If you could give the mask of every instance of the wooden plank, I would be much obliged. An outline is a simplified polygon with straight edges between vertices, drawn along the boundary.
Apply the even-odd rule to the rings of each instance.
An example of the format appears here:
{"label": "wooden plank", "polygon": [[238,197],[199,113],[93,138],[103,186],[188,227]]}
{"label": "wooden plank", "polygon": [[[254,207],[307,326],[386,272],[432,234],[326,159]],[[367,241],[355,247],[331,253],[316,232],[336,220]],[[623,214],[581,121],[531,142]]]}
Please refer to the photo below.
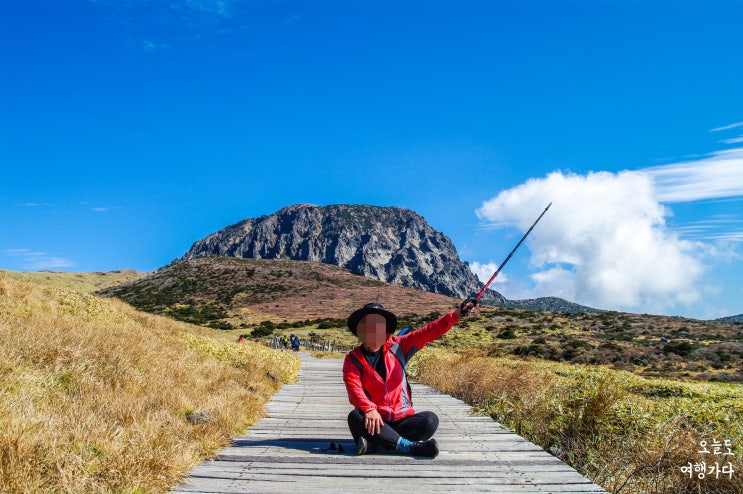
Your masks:
{"label": "wooden plank", "polygon": [[473,479],[466,483],[417,484],[413,486],[381,486],[373,480],[356,479],[349,483],[340,484],[331,479],[309,485],[304,479],[295,482],[271,479],[267,481],[199,478],[194,478],[192,484],[184,484],[179,492],[183,493],[222,494],[248,493],[259,494],[315,494],[321,492],[341,492],[345,494],[369,494],[370,489],[387,494],[409,494],[413,491],[458,493],[493,492],[505,494],[560,493],[606,493],[603,489],[593,484],[553,484],[547,483],[533,484],[528,482],[507,485],[483,484],[477,479]]}
{"label": "wooden plank", "polygon": [[[498,468],[494,475],[504,472],[517,471],[536,471],[542,469],[550,471],[563,471],[564,469],[561,463],[544,464],[534,457],[530,462],[515,458],[510,461],[498,461],[497,465],[491,461],[485,461],[437,460],[429,465],[439,471],[445,471],[455,469],[459,471],[479,471],[497,466]],[[362,462],[357,459],[349,459],[345,462],[333,461],[320,457],[308,462],[304,459],[281,457],[274,457],[274,461],[270,463],[271,471],[283,474],[286,471],[313,469],[321,469],[329,466],[346,465],[355,470],[361,469],[366,471],[373,470],[405,469],[410,468],[403,462]],[[195,474],[203,469],[219,468],[227,471],[231,469],[250,469],[256,471],[269,465],[262,457],[253,457],[235,461],[216,460],[208,461],[192,470]]]}
{"label": "wooden plank", "polygon": [[[342,380],[340,360],[316,360],[301,352],[302,365],[297,383],[283,387],[266,406],[267,416],[221,451],[215,460],[206,462],[193,469],[182,483],[175,487],[174,493],[291,493],[296,494],[326,492],[368,493],[370,488],[387,493],[409,493],[413,491],[448,492],[559,493],[606,492],[570,467],[487,417],[473,415],[471,407],[459,400],[417,383],[412,384],[414,405],[417,411],[432,410],[440,417],[440,425],[436,435],[442,453],[435,459],[417,458],[390,453],[357,456],[348,428],[346,417],[351,409]],[[341,445],[344,451],[339,453],[337,445]]]}
{"label": "wooden plank", "polygon": [[[405,477],[405,482],[412,481],[417,482],[423,478],[449,479],[479,477],[482,467],[460,465],[455,468],[442,468],[437,464],[433,464],[425,468],[416,469],[412,475],[408,475],[409,468],[402,465],[358,465],[351,469],[337,469],[333,464],[319,465],[305,465],[300,463],[290,464],[283,468],[262,463],[236,463],[226,466],[220,462],[216,465],[203,465],[194,469],[190,474],[194,477],[225,478],[245,478],[249,475],[276,477],[280,476],[301,477],[347,477],[358,478],[359,474],[372,475],[376,478],[390,478]],[[537,467],[530,469],[511,468],[495,470],[488,474],[486,481],[497,481],[496,483],[506,484],[521,481],[517,476],[532,475]],[[565,479],[571,481],[576,480],[571,472],[560,471],[556,465],[542,472],[550,472],[550,479],[554,481]]]}

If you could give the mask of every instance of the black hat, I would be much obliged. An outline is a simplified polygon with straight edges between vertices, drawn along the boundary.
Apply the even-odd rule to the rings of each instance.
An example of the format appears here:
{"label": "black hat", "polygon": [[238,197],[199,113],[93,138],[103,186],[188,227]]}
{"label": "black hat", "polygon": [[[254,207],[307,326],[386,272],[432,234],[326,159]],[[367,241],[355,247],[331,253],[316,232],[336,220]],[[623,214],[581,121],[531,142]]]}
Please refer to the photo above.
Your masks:
{"label": "black hat", "polygon": [[378,314],[383,316],[386,321],[386,332],[390,334],[395,332],[397,325],[397,319],[395,315],[388,311],[384,310],[383,306],[377,303],[369,303],[362,308],[357,310],[350,315],[347,322],[349,330],[355,335],[357,335],[357,326],[360,320],[365,316],[369,314]]}

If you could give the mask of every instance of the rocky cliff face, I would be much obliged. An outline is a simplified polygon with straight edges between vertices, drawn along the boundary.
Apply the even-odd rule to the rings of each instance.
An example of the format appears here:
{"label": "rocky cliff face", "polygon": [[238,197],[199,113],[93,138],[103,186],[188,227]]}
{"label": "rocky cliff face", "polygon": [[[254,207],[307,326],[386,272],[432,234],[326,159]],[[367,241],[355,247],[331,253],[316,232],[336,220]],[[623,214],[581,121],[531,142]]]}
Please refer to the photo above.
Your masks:
{"label": "rocky cliff face", "polygon": [[[432,229],[423,218],[412,211],[396,207],[381,207],[362,205],[335,205],[323,207],[308,205],[293,205],[267,216],[247,219],[223,229],[196,242],[182,259],[187,260],[205,256],[225,256],[262,259],[284,259],[312,261],[341,266],[353,272],[382,281],[460,298],[471,296],[479,291],[481,284],[465,262],[461,261],[450,239],[443,234]],[[500,302],[506,301],[498,292],[488,291],[482,299]]]}

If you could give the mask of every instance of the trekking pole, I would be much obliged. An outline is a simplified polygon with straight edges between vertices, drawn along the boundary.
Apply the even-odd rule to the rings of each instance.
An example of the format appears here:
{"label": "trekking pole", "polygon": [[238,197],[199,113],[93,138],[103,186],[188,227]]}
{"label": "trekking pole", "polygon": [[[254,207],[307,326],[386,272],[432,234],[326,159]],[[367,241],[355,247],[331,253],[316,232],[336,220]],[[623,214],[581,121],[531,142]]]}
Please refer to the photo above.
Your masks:
{"label": "trekking pole", "polygon": [[527,231],[518,243],[505,259],[499,266],[495,272],[490,278],[480,291],[474,298],[476,302],[481,298],[489,286],[493,281],[505,265],[508,262],[515,252],[524,241],[531,232],[536,225],[541,219],[550,207],[552,203],[550,202],[543,212],[540,215]]}

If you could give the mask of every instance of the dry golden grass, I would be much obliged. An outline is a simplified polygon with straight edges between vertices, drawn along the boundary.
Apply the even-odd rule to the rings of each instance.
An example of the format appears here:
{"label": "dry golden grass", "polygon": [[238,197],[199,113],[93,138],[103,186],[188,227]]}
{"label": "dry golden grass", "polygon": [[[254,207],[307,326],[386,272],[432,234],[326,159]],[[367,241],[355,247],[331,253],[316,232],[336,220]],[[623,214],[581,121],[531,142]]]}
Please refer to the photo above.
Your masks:
{"label": "dry golden grass", "polygon": [[105,272],[66,272],[48,271],[26,272],[0,270],[0,273],[14,279],[76,290],[88,293],[132,282],[146,276],[148,274],[130,269]]}
{"label": "dry golden grass", "polygon": [[[743,386],[735,384],[691,383],[659,379],[646,379],[630,373],[600,367],[508,358],[496,358],[457,354],[443,349],[429,348],[417,355],[409,367],[410,374],[422,382],[464,400],[534,443],[548,449],[592,480],[613,493],[659,493],[742,494],[743,488]],[[706,462],[708,470],[717,461],[721,467],[731,462],[735,473],[698,479],[696,472],[691,479],[681,472],[681,467]],[[731,440],[734,456],[699,454],[700,444],[704,440],[710,445],[715,441]]]}
{"label": "dry golden grass", "polygon": [[203,329],[137,311],[119,301],[102,299],[75,291],[14,280],[0,272],[0,492],[121,492],[125,493],[164,492],[188,471],[261,416],[263,404],[281,384],[294,380],[300,363],[293,355],[249,343],[240,344],[216,331]]}

